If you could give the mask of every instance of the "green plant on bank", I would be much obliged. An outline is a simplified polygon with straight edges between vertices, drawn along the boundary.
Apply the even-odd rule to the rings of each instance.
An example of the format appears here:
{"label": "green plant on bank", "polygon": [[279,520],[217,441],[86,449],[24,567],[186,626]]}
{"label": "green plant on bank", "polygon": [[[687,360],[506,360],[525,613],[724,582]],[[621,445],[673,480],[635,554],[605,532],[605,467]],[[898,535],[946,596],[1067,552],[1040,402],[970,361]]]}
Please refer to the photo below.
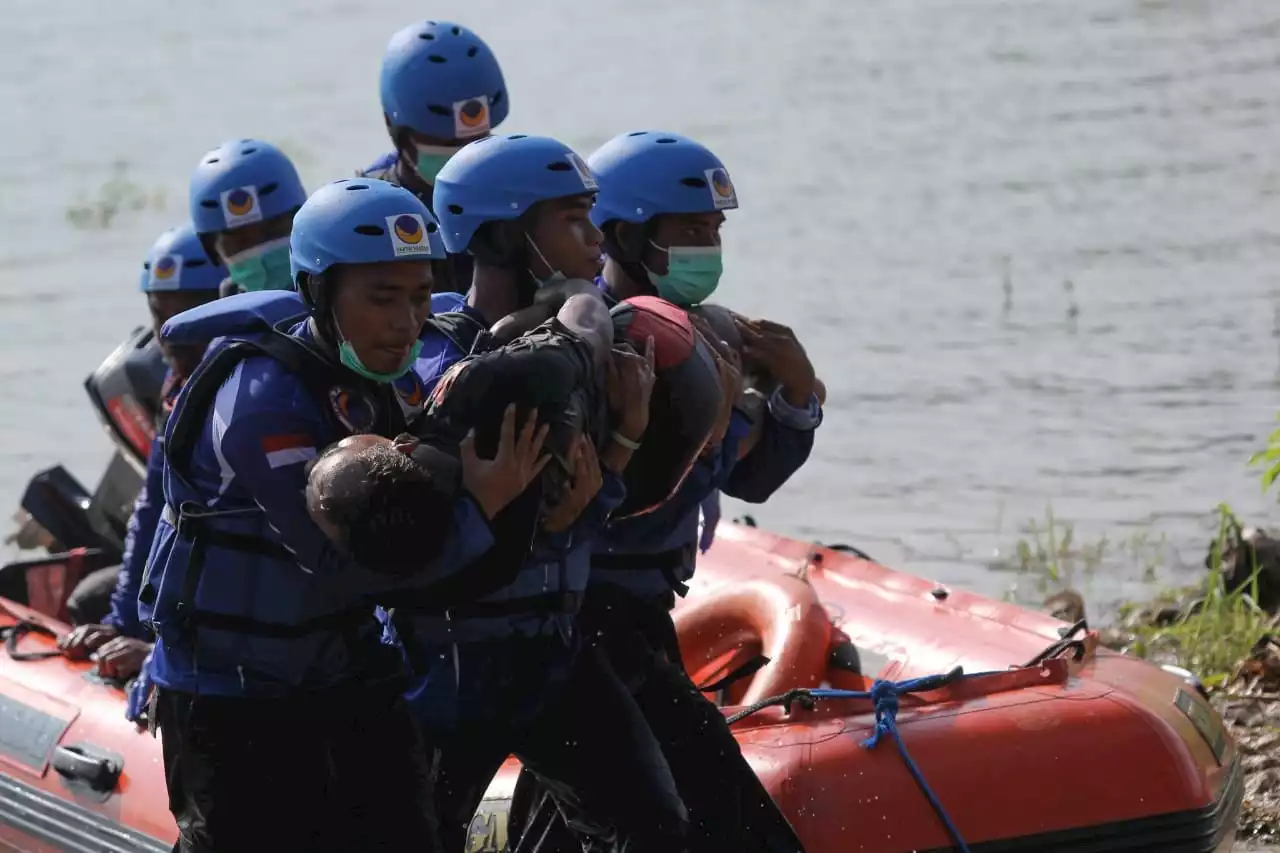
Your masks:
{"label": "green plant on bank", "polygon": [[112,175],[100,187],[95,198],[87,199],[82,195],[78,202],[67,209],[65,218],[75,227],[83,229],[104,229],[110,227],[121,214],[149,209],[160,210],[164,208],[165,199],[163,190],[157,188],[149,191],[128,177],[129,165],[124,161],[116,161],[112,166]]}
{"label": "green plant on bank", "polygon": [[1086,587],[1099,568],[1111,562],[1142,566],[1142,581],[1154,582],[1167,553],[1167,540],[1163,533],[1156,534],[1144,529],[1124,538],[1114,539],[1104,535],[1093,542],[1078,536],[1074,525],[1057,517],[1050,504],[1043,519],[1031,518],[1019,528],[1019,537],[1009,555],[998,555],[991,565],[995,569],[1015,572],[1034,578],[1039,595],[1078,585]]}
{"label": "green plant on bank", "polygon": [[1196,674],[1209,689],[1223,688],[1231,681],[1241,661],[1245,660],[1258,640],[1271,627],[1272,617],[1255,604],[1259,569],[1255,559],[1249,580],[1234,591],[1227,590],[1222,569],[1222,559],[1231,531],[1239,526],[1229,506],[1222,503],[1217,510],[1219,520],[1218,534],[1213,544],[1210,557],[1211,569],[1204,580],[1190,591],[1199,604],[1168,625],[1136,624],[1132,630],[1138,640],[1127,651],[1142,657],[1172,658],[1181,666]]}

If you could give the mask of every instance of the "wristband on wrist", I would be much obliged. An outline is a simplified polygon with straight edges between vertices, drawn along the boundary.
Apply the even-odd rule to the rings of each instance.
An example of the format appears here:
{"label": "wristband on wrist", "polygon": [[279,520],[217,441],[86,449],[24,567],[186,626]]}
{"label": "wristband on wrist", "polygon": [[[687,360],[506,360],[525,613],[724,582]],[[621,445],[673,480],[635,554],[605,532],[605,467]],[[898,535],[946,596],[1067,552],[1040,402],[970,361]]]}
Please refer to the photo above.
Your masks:
{"label": "wristband on wrist", "polygon": [[612,440],[624,448],[634,452],[640,448],[640,442],[629,438],[614,430],[610,436]]}

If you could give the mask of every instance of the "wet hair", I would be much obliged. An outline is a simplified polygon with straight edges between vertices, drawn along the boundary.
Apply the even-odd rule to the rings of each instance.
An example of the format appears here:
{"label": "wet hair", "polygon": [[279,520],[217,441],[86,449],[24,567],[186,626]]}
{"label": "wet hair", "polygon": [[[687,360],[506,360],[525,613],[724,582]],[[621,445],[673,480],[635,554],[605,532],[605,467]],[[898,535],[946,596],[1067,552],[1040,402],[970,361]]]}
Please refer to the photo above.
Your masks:
{"label": "wet hair", "polygon": [[[359,467],[360,482],[355,488],[334,490],[320,496],[320,512],[342,532],[345,546],[353,559],[373,571],[395,575],[407,575],[423,570],[441,553],[452,524],[452,508],[457,486],[457,469],[450,470],[450,460],[438,452],[424,459],[420,453],[410,457],[388,444],[377,444],[354,453],[347,464]],[[335,454],[331,447],[316,462]]]}

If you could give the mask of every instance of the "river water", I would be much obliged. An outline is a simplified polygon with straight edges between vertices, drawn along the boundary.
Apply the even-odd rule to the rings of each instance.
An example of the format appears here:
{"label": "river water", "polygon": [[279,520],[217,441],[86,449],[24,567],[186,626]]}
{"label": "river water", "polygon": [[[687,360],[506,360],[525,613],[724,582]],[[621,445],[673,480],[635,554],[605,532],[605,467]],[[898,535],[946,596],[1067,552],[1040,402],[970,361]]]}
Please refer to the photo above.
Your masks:
{"label": "river water", "polygon": [[[14,505],[30,473],[60,460],[92,487],[109,448],[80,387],[85,376],[146,313],[136,285],[138,264],[157,232],[185,215],[185,178],[202,153],[226,137],[261,136],[293,152],[309,187],[348,173],[385,149],[376,76],[386,38],[418,13],[459,20],[482,32],[504,64],[514,110],[504,129],[557,135],[585,154],[614,133],[643,127],[677,130],[705,141],[729,164],[743,207],[729,218],[722,302],[794,325],[831,392],[812,460],[771,503],[751,509],[763,526],[797,536],[854,542],[888,564],[992,594],[1037,594],[1027,578],[988,568],[1047,507],[1077,525],[1076,539],[1167,536],[1158,578],[1183,579],[1199,571],[1212,508],[1225,499],[1254,522],[1275,512],[1245,465],[1277,409],[1280,219],[1280,7],[1260,0],[905,0],[875,4],[803,0],[787,5],[744,0],[569,3],[442,0],[428,7],[314,0],[77,4],[8,0],[0,69],[0,469],[0,507]],[[1102,605],[1141,592],[1143,560],[1114,552],[1083,586]],[[98,211],[114,169],[123,168],[141,209],[126,201],[105,227],[84,227],[82,207]]]}

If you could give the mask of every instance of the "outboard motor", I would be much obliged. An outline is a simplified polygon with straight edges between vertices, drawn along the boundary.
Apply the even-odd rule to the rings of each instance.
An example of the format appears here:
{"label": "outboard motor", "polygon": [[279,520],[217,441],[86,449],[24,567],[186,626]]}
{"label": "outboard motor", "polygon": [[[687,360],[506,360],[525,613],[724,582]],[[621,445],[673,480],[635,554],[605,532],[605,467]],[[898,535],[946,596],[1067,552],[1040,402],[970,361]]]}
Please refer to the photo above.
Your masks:
{"label": "outboard motor", "polygon": [[137,327],[125,342],[116,348],[85,382],[85,388],[103,425],[125,459],[143,476],[162,405],[162,390],[167,367],[160,345],[149,327]]}

